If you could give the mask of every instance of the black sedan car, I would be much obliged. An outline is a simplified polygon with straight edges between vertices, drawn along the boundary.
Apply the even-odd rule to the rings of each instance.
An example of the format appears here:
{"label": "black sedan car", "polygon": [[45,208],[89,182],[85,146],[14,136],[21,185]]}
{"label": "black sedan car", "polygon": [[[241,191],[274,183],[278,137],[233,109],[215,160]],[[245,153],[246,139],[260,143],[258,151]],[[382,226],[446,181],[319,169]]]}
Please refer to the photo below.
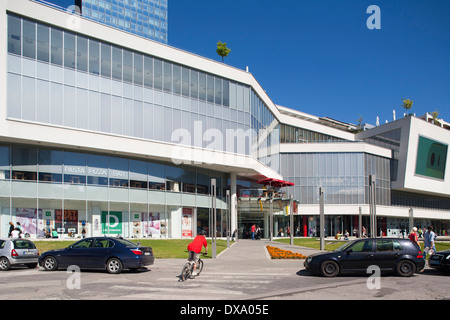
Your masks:
{"label": "black sedan car", "polygon": [[430,267],[433,268],[440,269],[445,271],[450,272],[450,249],[447,250],[439,251],[432,254],[429,259],[428,262]]}
{"label": "black sedan car", "polygon": [[367,272],[369,266],[378,266],[381,271],[393,271],[402,276],[411,276],[416,272],[421,271],[425,266],[425,262],[420,247],[408,239],[390,238],[364,238],[348,242],[332,252],[320,253],[309,256],[304,263],[305,268],[312,273],[321,274],[327,277],[334,277],[341,273],[356,272]]}
{"label": "black sedan car", "polygon": [[133,242],[121,238],[103,237],[92,237],[83,239],[73,244],[66,248],[47,251],[43,253],[39,258],[39,263],[45,270],[52,271],[62,268],[66,268],[72,265],[78,266],[81,269],[106,269],[109,273],[118,274],[124,269],[136,270],[141,267],[155,263],[152,248],[140,246]]}

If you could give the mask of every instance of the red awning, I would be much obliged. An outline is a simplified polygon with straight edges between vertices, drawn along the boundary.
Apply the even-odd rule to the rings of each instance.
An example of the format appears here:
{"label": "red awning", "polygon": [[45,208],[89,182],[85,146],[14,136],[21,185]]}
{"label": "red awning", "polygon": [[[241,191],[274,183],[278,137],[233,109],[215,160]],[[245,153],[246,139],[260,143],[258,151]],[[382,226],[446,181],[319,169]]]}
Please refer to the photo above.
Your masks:
{"label": "red awning", "polygon": [[265,178],[267,179],[263,179],[256,182],[259,184],[265,185],[269,185],[273,187],[279,187],[294,186],[295,184],[291,182],[277,179],[269,178]]}

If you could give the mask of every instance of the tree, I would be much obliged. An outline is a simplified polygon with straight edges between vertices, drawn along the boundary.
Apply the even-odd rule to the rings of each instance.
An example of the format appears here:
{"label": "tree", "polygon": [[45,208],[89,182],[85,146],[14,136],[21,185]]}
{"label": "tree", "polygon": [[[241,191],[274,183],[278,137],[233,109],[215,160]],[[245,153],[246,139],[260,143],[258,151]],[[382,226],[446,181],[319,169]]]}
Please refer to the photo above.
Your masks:
{"label": "tree", "polygon": [[412,114],[408,113],[411,108],[412,108],[413,104],[413,100],[408,99],[404,99],[403,97],[402,102],[403,100],[402,106],[405,110],[406,111],[406,115],[409,116]]}
{"label": "tree", "polygon": [[217,49],[216,51],[218,55],[222,57],[222,62],[224,62],[224,57],[227,57],[228,55],[231,51],[231,49],[227,48],[227,44],[220,41],[217,44]]}
{"label": "tree", "polygon": [[439,111],[437,110],[433,111],[431,114],[433,119],[433,123],[436,125],[440,125],[440,122],[438,118],[439,114]]}

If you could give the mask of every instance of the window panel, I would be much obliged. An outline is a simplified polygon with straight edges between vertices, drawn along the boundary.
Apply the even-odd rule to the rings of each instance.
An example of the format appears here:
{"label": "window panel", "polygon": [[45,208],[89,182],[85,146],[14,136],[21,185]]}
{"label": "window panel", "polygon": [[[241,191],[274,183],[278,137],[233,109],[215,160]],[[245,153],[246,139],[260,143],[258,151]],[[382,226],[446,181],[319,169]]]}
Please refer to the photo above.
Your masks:
{"label": "window panel", "polygon": [[133,53],[130,51],[124,49],[123,52],[123,81],[129,82],[132,83],[133,81]]}
{"label": "window panel", "polygon": [[164,76],[163,74],[164,79],[163,86],[163,90],[167,92],[172,92],[172,64],[168,62],[164,62],[163,67]]}
{"label": "window panel", "polygon": [[49,62],[50,42],[50,31],[49,27],[41,24],[37,24],[37,60],[45,62]]}
{"label": "window panel", "polygon": [[176,94],[181,94],[181,67],[178,65],[173,65],[173,92]]}
{"label": "window panel", "polygon": [[122,80],[122,50],[121,48],[113,47],[112,50],[112,78],[120,81]]}
{"label": "window panel", "polygon": [[77,38],[77,53],[76,57],[77,63],[77,70],[87,72],[88,70],[88,42],[87,38],[78,35]]}
{"label": "window panel", "polygon": [[14,54],[21,55],[21,19],[17,17],[10,15],[8,15],[8,52]]}
{"label": "window panel", "polygon": [[158,59],[154,59],[154,88],[161,90],[162,90],[162,61]]}
{"label": "window panel", "polygon": [[140,85],[144,84],[143,83],[143,55],[138,53],[134,53],[134,83]]}
{"label": "window panel", "polygon": [[65,32],[64,35],[64,66],[70,68],[74,69],[75,67],[75,37],[72,33]]}
{"label": "window panel", "polygon": [[152,88],[153,86],[153,58],[146,56],[144,56],[144,86]]}
{"label": "window panel", "polygon": [[188,96],[189,96],[189,90],[190,92],[190,97],[193,98],[198,99],[199,94],[198,77],[198,72],[193,70],[190,70],[186,68],[183,68],[183,95]]}
{"label": "window panel", "polygon": [[103,43],[101,45],[101,75],[105,77],[110,78],[111,76],[111,46],[107,44]]}
{"label": "window panel", "polygon": [[58,65],[62,65],[63,59],[63,35],[62,31],[54,28],[52,28],[51,31],[51,63]]}
{"label": "window panel", "polygon": [[24,19],[23,22],[23,55],[24,57],[28,57],[34,59],[36,54],[35,52],[36,50],[36,24],[33,22]]}
{"label": "window panel", "polygon": [[99,49],[99,43],[98,41],[89,39],[89,73],[98,75],[100,70],[99,69],[100,56],[98,55],[100,54]]}

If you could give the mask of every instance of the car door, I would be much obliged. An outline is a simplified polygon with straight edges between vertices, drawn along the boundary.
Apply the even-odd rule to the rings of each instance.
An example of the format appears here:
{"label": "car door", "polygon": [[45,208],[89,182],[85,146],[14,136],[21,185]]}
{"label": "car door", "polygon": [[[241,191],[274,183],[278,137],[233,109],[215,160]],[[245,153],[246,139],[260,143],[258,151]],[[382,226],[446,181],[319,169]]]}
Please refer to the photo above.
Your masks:
{"label": "car door", "polygon": [[369,266],[373,264],[373,258],[374,254],[373,250],[374,248],[372,239],[365,239],[356,242],[350,247],[345,250],[342,254],[340,260],[341,267],[343,271],[347,271],[351,270],[356,271],[365,271]]}
{"label": "car door", "polygon": [[[374,256],[375,263],[380,269],[385,270],[389,269],[390,270],[394,269],[398,258],[402,250],[402,247],[400,243],[392,239],[376,239],[376,250]],[[394,246],[394,241],[396,242]]]}
{"label": "car door", "polygon": [[89,247],[86,253],[86,262],[87,268],[104,268],[106,261],[109,256],[111,251],[114,246],[114,242],[112,240],[104,238],[97,238],[94,242],[91,247]]}
{"label": "car door", "polygon": [[79,241],[65,249],[63,253],[61,254],[60,259],[60,264],[64,266],[76,265],[81,268],[86,268],[86,256],[88,248],[92,245],[93,239],[89,238],[85,239]]}

